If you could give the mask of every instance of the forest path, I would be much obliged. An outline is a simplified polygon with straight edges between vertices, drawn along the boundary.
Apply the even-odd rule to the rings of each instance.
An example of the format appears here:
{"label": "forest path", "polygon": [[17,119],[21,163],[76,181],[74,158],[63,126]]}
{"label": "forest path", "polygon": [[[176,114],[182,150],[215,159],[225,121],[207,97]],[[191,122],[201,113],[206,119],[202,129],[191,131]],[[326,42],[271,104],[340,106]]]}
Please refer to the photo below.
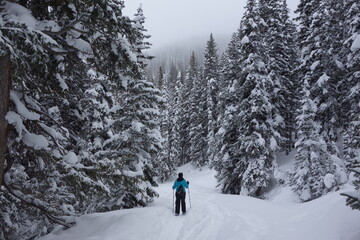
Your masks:
{"label": "forest path", "polygon": [[329,194],[317,200],[308,203],[300,204],[289,201],[289,197],[283,195],[290,195],[290,191],[280,190],[275,200],[261,200],[244,196],[220,194],[215,188],[216,182],[214,175],[214,171],[207,169],[200,171],[188,164],[178,170],[184,173],[184,178],[190,182],[191,209],[189,199],[189,190],[186,198],[188,211],[186,215],[174,216],[173,205],[173,192],[172,188],[173,180],[160,185],[157,190],[161,196],[147,207],[86,215],[79,218],[75,227],[65,231],[55,231],[41,240],[161,240],[292,240],[360,240],[360,211],[354,211],[345,205],[345,198],[340,196],[338,192]]}

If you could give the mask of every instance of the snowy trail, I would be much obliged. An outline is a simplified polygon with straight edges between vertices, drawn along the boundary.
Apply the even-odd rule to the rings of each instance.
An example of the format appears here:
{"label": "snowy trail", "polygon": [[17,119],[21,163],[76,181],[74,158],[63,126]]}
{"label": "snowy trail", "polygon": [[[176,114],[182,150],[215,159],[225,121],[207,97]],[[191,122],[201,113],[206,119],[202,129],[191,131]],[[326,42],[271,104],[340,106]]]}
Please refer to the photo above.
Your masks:
{"label": "snowy trail", "polygon": [[173,194],[171,187],[173,182],[161,184],[157,190],[161,196],[156,201],[146,208],[140,208],[83,216],[78,221],[76,227],[65,231],[58,231],[46,236],[42,240],[66,240],[70,239],[93,240],[221,240],[348,240],[360,240],[360,211],[354,211],[345,205],[344,197],[339,196],[339,192],[330,194],[317,200],[303,204],[299,204],[289,201],[288,192],[278,193],[278,197],[271,201],[267,201],[241,196],[219,194],[215,189],[216,181],[214,177],[214,172],[210,170],[198,171],[187,165],[181,169],[185,178],[190,181],[191,209],[189,209],[189,196],[187,191],[187,205],[188,211],[186,215],[174,216],[172,204]]}

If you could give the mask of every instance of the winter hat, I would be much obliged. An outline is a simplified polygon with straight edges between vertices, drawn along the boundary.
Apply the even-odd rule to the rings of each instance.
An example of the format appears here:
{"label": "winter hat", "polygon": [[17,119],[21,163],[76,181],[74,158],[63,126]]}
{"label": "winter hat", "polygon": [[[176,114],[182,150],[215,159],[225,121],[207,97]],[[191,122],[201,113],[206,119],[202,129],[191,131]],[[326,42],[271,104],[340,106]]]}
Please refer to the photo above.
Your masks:
{"label": "winter hat", "polygon": [[183,173],[179,173],[178,176],[179,178],[183,178]]}

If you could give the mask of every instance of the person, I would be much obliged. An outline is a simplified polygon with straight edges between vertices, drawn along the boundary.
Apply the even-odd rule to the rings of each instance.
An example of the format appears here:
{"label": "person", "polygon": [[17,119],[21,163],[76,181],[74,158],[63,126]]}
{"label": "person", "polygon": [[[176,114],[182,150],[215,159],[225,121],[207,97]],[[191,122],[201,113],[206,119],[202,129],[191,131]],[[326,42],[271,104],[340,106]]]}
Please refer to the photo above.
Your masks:
{"label": "person", "polygon": [[184,215],[186,212],[186,202],[185,204],[186,191],[185,189],[189,187],[189,182],[184,179],[183,177],[183,173],[179,173],[178,176],[178,177],[175,181],[172,187],[174,189],[176,189],[176,193],[175,215],[178,216],[180,212],[180,206],[181,204],[181,209]]}

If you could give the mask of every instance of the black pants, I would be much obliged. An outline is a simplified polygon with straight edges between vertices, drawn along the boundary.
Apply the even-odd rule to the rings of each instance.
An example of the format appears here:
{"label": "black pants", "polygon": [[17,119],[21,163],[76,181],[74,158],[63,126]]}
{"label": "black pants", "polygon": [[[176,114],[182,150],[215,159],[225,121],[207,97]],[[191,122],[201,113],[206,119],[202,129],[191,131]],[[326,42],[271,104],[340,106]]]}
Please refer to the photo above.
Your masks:
{"label": "black pants", "polygon": [[180,210],[180,205],[181,203],[181,208],[183,213],[187,212],[186,211],[186,202],[185,204],[186,193],[184,192],[179,192],[181,193],[176,193],[176,200],[175,213],[178,214],[179,214]]}

